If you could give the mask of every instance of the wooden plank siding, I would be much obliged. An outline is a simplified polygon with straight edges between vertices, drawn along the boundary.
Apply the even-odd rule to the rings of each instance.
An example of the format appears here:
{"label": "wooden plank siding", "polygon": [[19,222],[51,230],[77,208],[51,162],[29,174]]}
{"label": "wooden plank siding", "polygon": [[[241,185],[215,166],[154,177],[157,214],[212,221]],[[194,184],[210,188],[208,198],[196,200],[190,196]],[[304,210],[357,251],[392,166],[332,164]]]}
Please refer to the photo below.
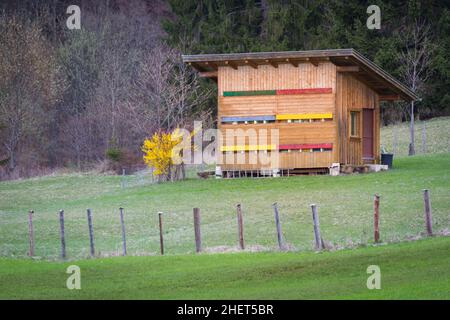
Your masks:
{"label": "wooden plank siding", "polygon": [[[283,169],[306,168],[327,168],[333,161],[332,156],[332,152],[296,152],[279,152],[279,163],[277,164],[272,163],[268,164],[260,161],[259,157],[256,157],[256,164],[250,164],[248,158],[251,153],[232,153],[228,154],[224,153],[219,155],[220,162],[223,163],[225,157],[229,157],[234,160],[226,160],[229,161],[234,161],[234,164],[222,164],[221,165],[222,170],[228,171],[233,170],[249,170],[272,169]],[[238,165],[237,156],[245,157],[244,163]]]}
{"label": "wooden plank siding", "polygon": [[[337,72],[334,64],[330,62],[321,62],[317,67],[307,63],[299,64],[297,68],[288,64],[280,64],[277,69],[269,65],[261,65],[256,69],[249,66],[243,66],[236,69],[225,67],[218,67],[218,107],[219,128],[224,134],[226,129],[253,130],[257,132],[262,129],[266,129],[265,138],[260,144],[274,144],[270,136],[270,129],[279,129],[279,145],[312,144],[333,144],[332,150],[320,152],[280,152],[278,168],[283,169],[328,167],[334,162],[359,165],[363,164],[362,151],[362,109],[367,108],[374,110],[374,141],[374,163],[380,163],[380,143],[379,120],[380,116],[379,95],[355,77],[351,73]],[[301,114],[324,114],[331,115],[331,119],[324,121],[305,122],[301,123],[281,121],[268,123],[244,124],[221,123],[222,117],[254,117],[272,115],[279,115],[278,120],[285,118],[281,115],[298,115]],[[360,111],[359,137],[349,137],[349,111]],[[286,95],[233,95],[224,97],[222,92],[256,92],[260,91],[273,92],[277,90],[295,90]],[[266,166],[258,162],[257,164],[236,164],[230,165],[222,164],[224,170],[256,170]],[[219,141],[220,145],[232,146],[236,144],[259,144],[245,137],[242,142],[236,138],[231,141]],[[305,95],[303,89],[314,89],[316,88],[331,88],[331,93],[322,93],[322,89]]]}
{"label": "wooden plank siding", "polygon": [[[278,129],[280,138],[276,145],[330,144],[334,147],[323,152],[301,152],[289,149],[279,153],[280,158],[279,169],[328,167],[334,162],[358,165],[365,163],[380,163],[380,101],[401,99],[408,102],[421,100],[418,95],[358,52],[353,49],[331,49],[302,51],[183,55],[183,61],[189,64],[203,75],[212,78],[218,84],[218,129],[241,129],[244,134],[247,129],[253,130],[266,129],[266,141],[227,141],[227,145],[243,144],[270,144],[270,129]],[[358,122],[358,130],[350,137],[350,124],[349,119],[351,111],[356,112],[354,119]],[[255,165],[246,165],[245,170],[263,169],[262,163]],[[224,166],[224,170],[241,169],[244,167]],[[218,136],[218,146],[222,145],[222,138]],[[269,121],[262,117],[271,117]],[[269,152],[278,152],[278,148]],[[367,112],[368,108],[374,112]]]}
{"label": "wooden plank siding", "polygon": [[[343,164],[354,164],[359,165],[363,164],[362,151],[362,112],[363,108],[374,109],[374,124],[373,122],[374,132],[373,142],[374,148],[374,163],[380,163],[380,113],[379,96],[374,91],[364,84],[348,73],[337,73],[336,92],[337,131],[336,132],[339,138],[339,142],[337,150],[339,157],[339,162]],[[359,123],[360,129],[360,137],[350,137],[349,130],[350,130],[349,115],[350,111],[360,111]]]}
{"label": "wooden plank siding", "polygon": [[[236,124],[238,125],[223,124],[220,126],[223,134],[226,134],[226,130],[242,130],[241,133],[247,133],[253,131],[262,136],[260,138],[265,136],[268,144],[276,143],[271,141],[271,129],[279,129],[279,144],[311,144],[332,143],[335,145],[335,125],[332,120],[326,122],[321,122],[303,123],[299,124],[295,123],[280,123],[258,124]],[[227,145],[235,144],[237,140],[235,137],[234,141],[227,141]],[[248,143],[248,137],[244,140]]]}
{"label": "wooden plank siding", "polygon": [[328,94],[298,95],[268,96],[256,96],[234,97],[223,97],[219,96],[219,119],[224,116],[251,116],[283,114],[316,113],[335,113],[334,100],[334,93]]}
{"label": "wooden plank siding", "polygon": [[261,65],[256,69],[249,66],[241,66],[236,70],[229,67],[218,67],[218,95],[223,96],[223,91],[248,91],[271,90],[303,89],[314,88],[333,88],[334,93],[335,84],[336,66],[329,62],[321,62],[317,67],[309,63],[302,63],[295,67],[289,64],[280,64],[277,69],[269,65]]}
{"label": "wooden plank siding", "polygon": [[[270,137],[270,129],[279,129],[279,144],[285,145],[306,144],[333,144],[332,150],[320,152],[302,152],[298,151],[286,152],[270,151],[278,153],[279,162],[275,168],[283,169],[306,168],[318,168],[327,167],[338,158],[337,151],[337,120],[335,120],[336,66],[330,62],[320,62],[317,67],[310,63],[301,63],[298,67],[288,64],[280,64],[277,69],[269,65],[261,65],[256,69],[249,66],[240,66],[237,70],[229,67],[218,67],[218,126],[224,135],[226,129],[258,130],[266,129],[266,141],[261,144],[272,144]],[[331,114],[333,118],[324,122],[287,123],[279,121],[272,123],[245,124],[241,123],[237,124],[221,123],[222,117],[242,117],[287,114],[309,114]],[[223,170],[255,170],[269,167],[265,164],[261,164],[258,159],[258,164],[249,164],[247,160],[245,164],[224,164],[222,157],[249,157],[249,152],[230,154],[221,154],[219,161]],[[223,96],[224,92],[288,90],[302,90],[300,91],[283,91],[291,94],[272,95]],[[235,139],[226,142],[219,139],[219,145],[232,145],[239,142]],[[245,137],[245,144],[255,144]],[[301,89],[317,89],[321,90],[305,91]]]}

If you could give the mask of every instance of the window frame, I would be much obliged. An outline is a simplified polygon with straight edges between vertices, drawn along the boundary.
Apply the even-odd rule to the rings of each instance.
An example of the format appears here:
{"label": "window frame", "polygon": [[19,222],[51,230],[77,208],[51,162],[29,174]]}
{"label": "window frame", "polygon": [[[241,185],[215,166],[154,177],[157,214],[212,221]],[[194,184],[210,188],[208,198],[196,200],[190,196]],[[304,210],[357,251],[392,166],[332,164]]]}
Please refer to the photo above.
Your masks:
{"label": "window frame", "polygon": [[[354,110],[349,110],[349,115],[348,120],[349,118],[349,127],[348,125],[349,131],[349,137],[352,138],[356,138],[360,139],[361,137],[361,133],[362,125],[361,120],[362,122],[361,114],[361,110],[357,109],[352,109]],[[357,116],[355,121],[356,127],[353,126],[353,114]],[[356,133],[354,134],[353,135],[353,131]],[[351,129],[356,129],[354,130]]]}

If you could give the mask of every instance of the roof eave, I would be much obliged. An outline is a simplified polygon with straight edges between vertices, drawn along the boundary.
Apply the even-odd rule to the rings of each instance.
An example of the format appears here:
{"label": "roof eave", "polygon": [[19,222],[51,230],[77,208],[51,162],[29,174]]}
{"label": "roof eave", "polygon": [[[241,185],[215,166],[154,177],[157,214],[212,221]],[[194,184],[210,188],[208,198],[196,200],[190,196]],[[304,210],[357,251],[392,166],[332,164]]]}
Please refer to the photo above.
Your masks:
{"label": "roof eave", "polygon": [[272,52],[239,53],[225,54],[209,54],[187,55],[182,55],[183,62],[191,64],[196,69],[201,72],[210,71],[208,68],[217,68],[217,63],[221,63],[227,61],[231,66],[233,62],[244,61],[268,61],[292,59],[319,58],[334,58],[345,57],[352,58],[360,65],[374,74],[374,76],[386,83],[387,87],[396,92],[406,101],[419,101],[420,97],[407,87],[388,73],[354,49],[348,49],[315,50],[305,51],[294,51]]}

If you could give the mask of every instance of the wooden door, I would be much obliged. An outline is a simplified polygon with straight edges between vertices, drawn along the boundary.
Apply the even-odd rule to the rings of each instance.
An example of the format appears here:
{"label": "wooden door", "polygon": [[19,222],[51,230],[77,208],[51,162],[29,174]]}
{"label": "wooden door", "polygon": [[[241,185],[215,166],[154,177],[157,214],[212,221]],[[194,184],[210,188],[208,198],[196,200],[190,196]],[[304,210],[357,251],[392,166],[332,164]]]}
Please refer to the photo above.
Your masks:
{"label": "wooden door", "polygon": [[373,159],[374,157],[374,115],[373,109],[363,109],[363,134],[362,138],[363,150],[363,159]]}

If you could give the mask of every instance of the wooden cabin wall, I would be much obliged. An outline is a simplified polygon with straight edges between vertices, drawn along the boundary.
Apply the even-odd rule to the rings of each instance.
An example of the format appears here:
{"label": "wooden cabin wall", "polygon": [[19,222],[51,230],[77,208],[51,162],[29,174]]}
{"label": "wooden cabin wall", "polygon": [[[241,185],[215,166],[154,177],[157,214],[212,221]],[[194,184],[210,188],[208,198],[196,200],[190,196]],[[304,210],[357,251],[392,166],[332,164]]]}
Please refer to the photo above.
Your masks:
{"label": "wooden cabin wall", "polygon": [[335,79],[336,69],[335,65],[330,62],[321,62],[317,67],[310,63],[302,63],[295,67],[290,64],[280,64],[277,69],[270,65],[259,65],[257,69],[247,66],[239,66],[237,70],[230,67],[219,67],[218,74],[218,95],[223,97],[223,91],[244,91],[261,90],[284,89],[324,88],[327,87],[335,88]]}
{"label": "wooden cabin wall", "polygon": [[343,164],[355,164],[359,165],[363,164],[362,153],[362,137],[356,138],[349,135],[349,115],[350,111],[361,111],[360,122],[361,135],[363,130],[362,121],[362,110],[366,108],[374,110],[374,138],[373,142],[374,148],[375,163],[380,163],[380,109],[379,96],[373,90],[357,79],[350,73],[338,73],[336,85],[336,110],[338,115],[337,120],[337,134],[339,138],[339,148],[337,149],[339,156],[339,162]]}
{"label": "wooden cabin wall", "polygon": [[[270,65],[261,65],[256,69],[250,66],[239,66],[237,70],[230,67],[219,67],[218,74],[218,128],[224,132],[227,128],[246,130],[252,128],[256,130],[264,128],[269,129],[268,136],[271,128],[279,129],[280,144],[333,143],[333,151],[315,152],[283,152],[279,154],[280,162],[278,168],[282,169],[327,167],[333,162],[338,162],[338,148],[336,111],[335,104],[336,82],[336,66],[329,62],[320,62],[318,66],[308,63],[301,63],[296,67],[290,64],[281,64],[276,68]],[[224,116],[247,116],[289,114],[301,114],[304,113],[333,113],[332,121],[304,123],[231,124],[221,124],[220,119]],[[300,89],[308,88],[332,88],[332,93],[317,93],[293,95],[237,96],[223,96],[223,91],[244,91],[267,90]],[[259,169],[260,165],[222,165],[224,170],[236,169],[241,170]],[[270,136],[266,139],[270,142]]]}

